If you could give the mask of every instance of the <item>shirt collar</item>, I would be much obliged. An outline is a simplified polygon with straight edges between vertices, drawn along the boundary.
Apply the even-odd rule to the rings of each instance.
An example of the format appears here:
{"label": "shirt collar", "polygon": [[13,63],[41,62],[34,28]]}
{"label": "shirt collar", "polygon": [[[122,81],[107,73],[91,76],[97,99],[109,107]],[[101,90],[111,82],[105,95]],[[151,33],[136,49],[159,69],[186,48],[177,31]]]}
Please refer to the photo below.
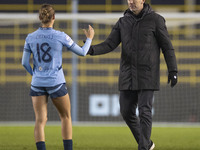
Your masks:
{"label": "shirt collar", "polygon": [[52,30],[54,28],[50,27],[41,27],[38,29],[43,30]]}

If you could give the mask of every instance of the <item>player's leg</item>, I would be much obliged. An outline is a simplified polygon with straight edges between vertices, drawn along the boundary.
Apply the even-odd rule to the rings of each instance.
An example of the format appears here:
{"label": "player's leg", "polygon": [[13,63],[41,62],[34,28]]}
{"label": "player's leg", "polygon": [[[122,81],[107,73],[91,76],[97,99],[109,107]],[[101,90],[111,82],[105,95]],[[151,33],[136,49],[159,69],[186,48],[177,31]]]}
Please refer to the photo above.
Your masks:
{"label": "player's leg", "polygon": [[142,90],[138,91],[138,106],[139,110],[140,126],[140,137],[138,149],[141,150],[149,150],[149,146],[151,145],[151,140],[150,140],[152,125],[152,109],[153,97],[154,91],[152,90]]}
{"label": "player's leg", "polygon": [[71,113],[71,109],[69,96],[67,93],[65,96],[54,98],[52,100],[57,109],[58,110],[61,121],[62,127],[62,135],[63,139],[72,139],[72,130]]}
{"label": "player's leg", "polygon": [[65,95],[61,97],[53,98],[52,99],[52,100],[59,113],[60,118],[61,120],[62,132],[62,136],[65,150],[72,150],[72,129],[71,112],[70,99],[68,94]]}
{"label": "player's leg", "polygon": [[135,138],[137,142],[138,143],[139,143],[140,131],[140,127],[138,117],[136,115],[136,111],[138,100],[137,91],[120,91],[120,111],[123,118],[130,129]]}
{"label": "player's leg", "polygon": [[41,96],[32,96],[32,102],[35,114],[35,123],[34,134],[35,140],[38,150],[46,150],[45,145],[45,135],[44,130],[47,120],[47,98],[49,98],[45,95]]}

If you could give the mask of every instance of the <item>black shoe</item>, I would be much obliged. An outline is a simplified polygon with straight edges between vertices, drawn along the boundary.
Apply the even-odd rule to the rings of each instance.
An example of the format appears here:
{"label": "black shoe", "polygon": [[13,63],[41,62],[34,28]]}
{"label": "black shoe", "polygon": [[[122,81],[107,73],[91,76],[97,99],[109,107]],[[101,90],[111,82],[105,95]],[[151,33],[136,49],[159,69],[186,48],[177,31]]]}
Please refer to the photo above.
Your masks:
{"label": "black shoe", "polygon": [[155,145],[152,140],[149,147],[149,150],[153,150],[155,147]]}

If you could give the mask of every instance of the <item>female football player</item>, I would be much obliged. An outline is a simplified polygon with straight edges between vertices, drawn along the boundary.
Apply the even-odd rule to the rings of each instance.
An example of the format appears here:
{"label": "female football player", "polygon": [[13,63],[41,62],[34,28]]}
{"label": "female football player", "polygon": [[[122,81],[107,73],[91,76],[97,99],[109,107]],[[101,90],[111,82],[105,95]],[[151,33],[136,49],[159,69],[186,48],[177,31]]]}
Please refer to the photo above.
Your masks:
{"label": "female football player", "polygon": [[[33,107],[35,114],[35,123],[34,134],[37,150],[46,150],[45,145],[45,135],[44,131],[45,125],[47,121],[47,105],[48,95],[52,99],[53,103],[58,110],[61,121],[64,150],[72,150],[72,125],[70,109],[70,101],[66,86],[65,85],[65,80],[62,67],[62,50],[63,46],[67,47],[71,51],[76,54],[81,56],[85,56],[88,51],[94,36],[94,31],[90,24],[88,30],[83,30],[87,38],[85,43],[83,47],[79,47],[66,33],[59,31],[53,29],[53,25],[55,20],[55,10],[51,5],[47,4],[43,4],[39,11],[39,18],[41,22],[41,27],[34,32],[29,34],[26,39],[22,59],[22,64],[25,68],[32,76],[32,80],[31,84],[30,95],[32,98]],[[30,66],[29,60],[32,53],[33,57],[33,68]]]}

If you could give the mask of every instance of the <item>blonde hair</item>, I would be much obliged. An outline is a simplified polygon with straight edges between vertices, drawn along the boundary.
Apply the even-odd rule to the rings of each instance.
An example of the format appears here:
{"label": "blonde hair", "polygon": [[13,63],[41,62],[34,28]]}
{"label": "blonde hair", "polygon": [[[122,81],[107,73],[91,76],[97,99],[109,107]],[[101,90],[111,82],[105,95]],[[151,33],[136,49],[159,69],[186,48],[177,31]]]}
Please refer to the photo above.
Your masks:
{"label": "blonde hair", "polygon": [[52,21],[54,14],[55,16],[55,11],[52,5],[48,4],[43,4],[39,10],[39,19],[41,20],[42,24],[47,24]]}

